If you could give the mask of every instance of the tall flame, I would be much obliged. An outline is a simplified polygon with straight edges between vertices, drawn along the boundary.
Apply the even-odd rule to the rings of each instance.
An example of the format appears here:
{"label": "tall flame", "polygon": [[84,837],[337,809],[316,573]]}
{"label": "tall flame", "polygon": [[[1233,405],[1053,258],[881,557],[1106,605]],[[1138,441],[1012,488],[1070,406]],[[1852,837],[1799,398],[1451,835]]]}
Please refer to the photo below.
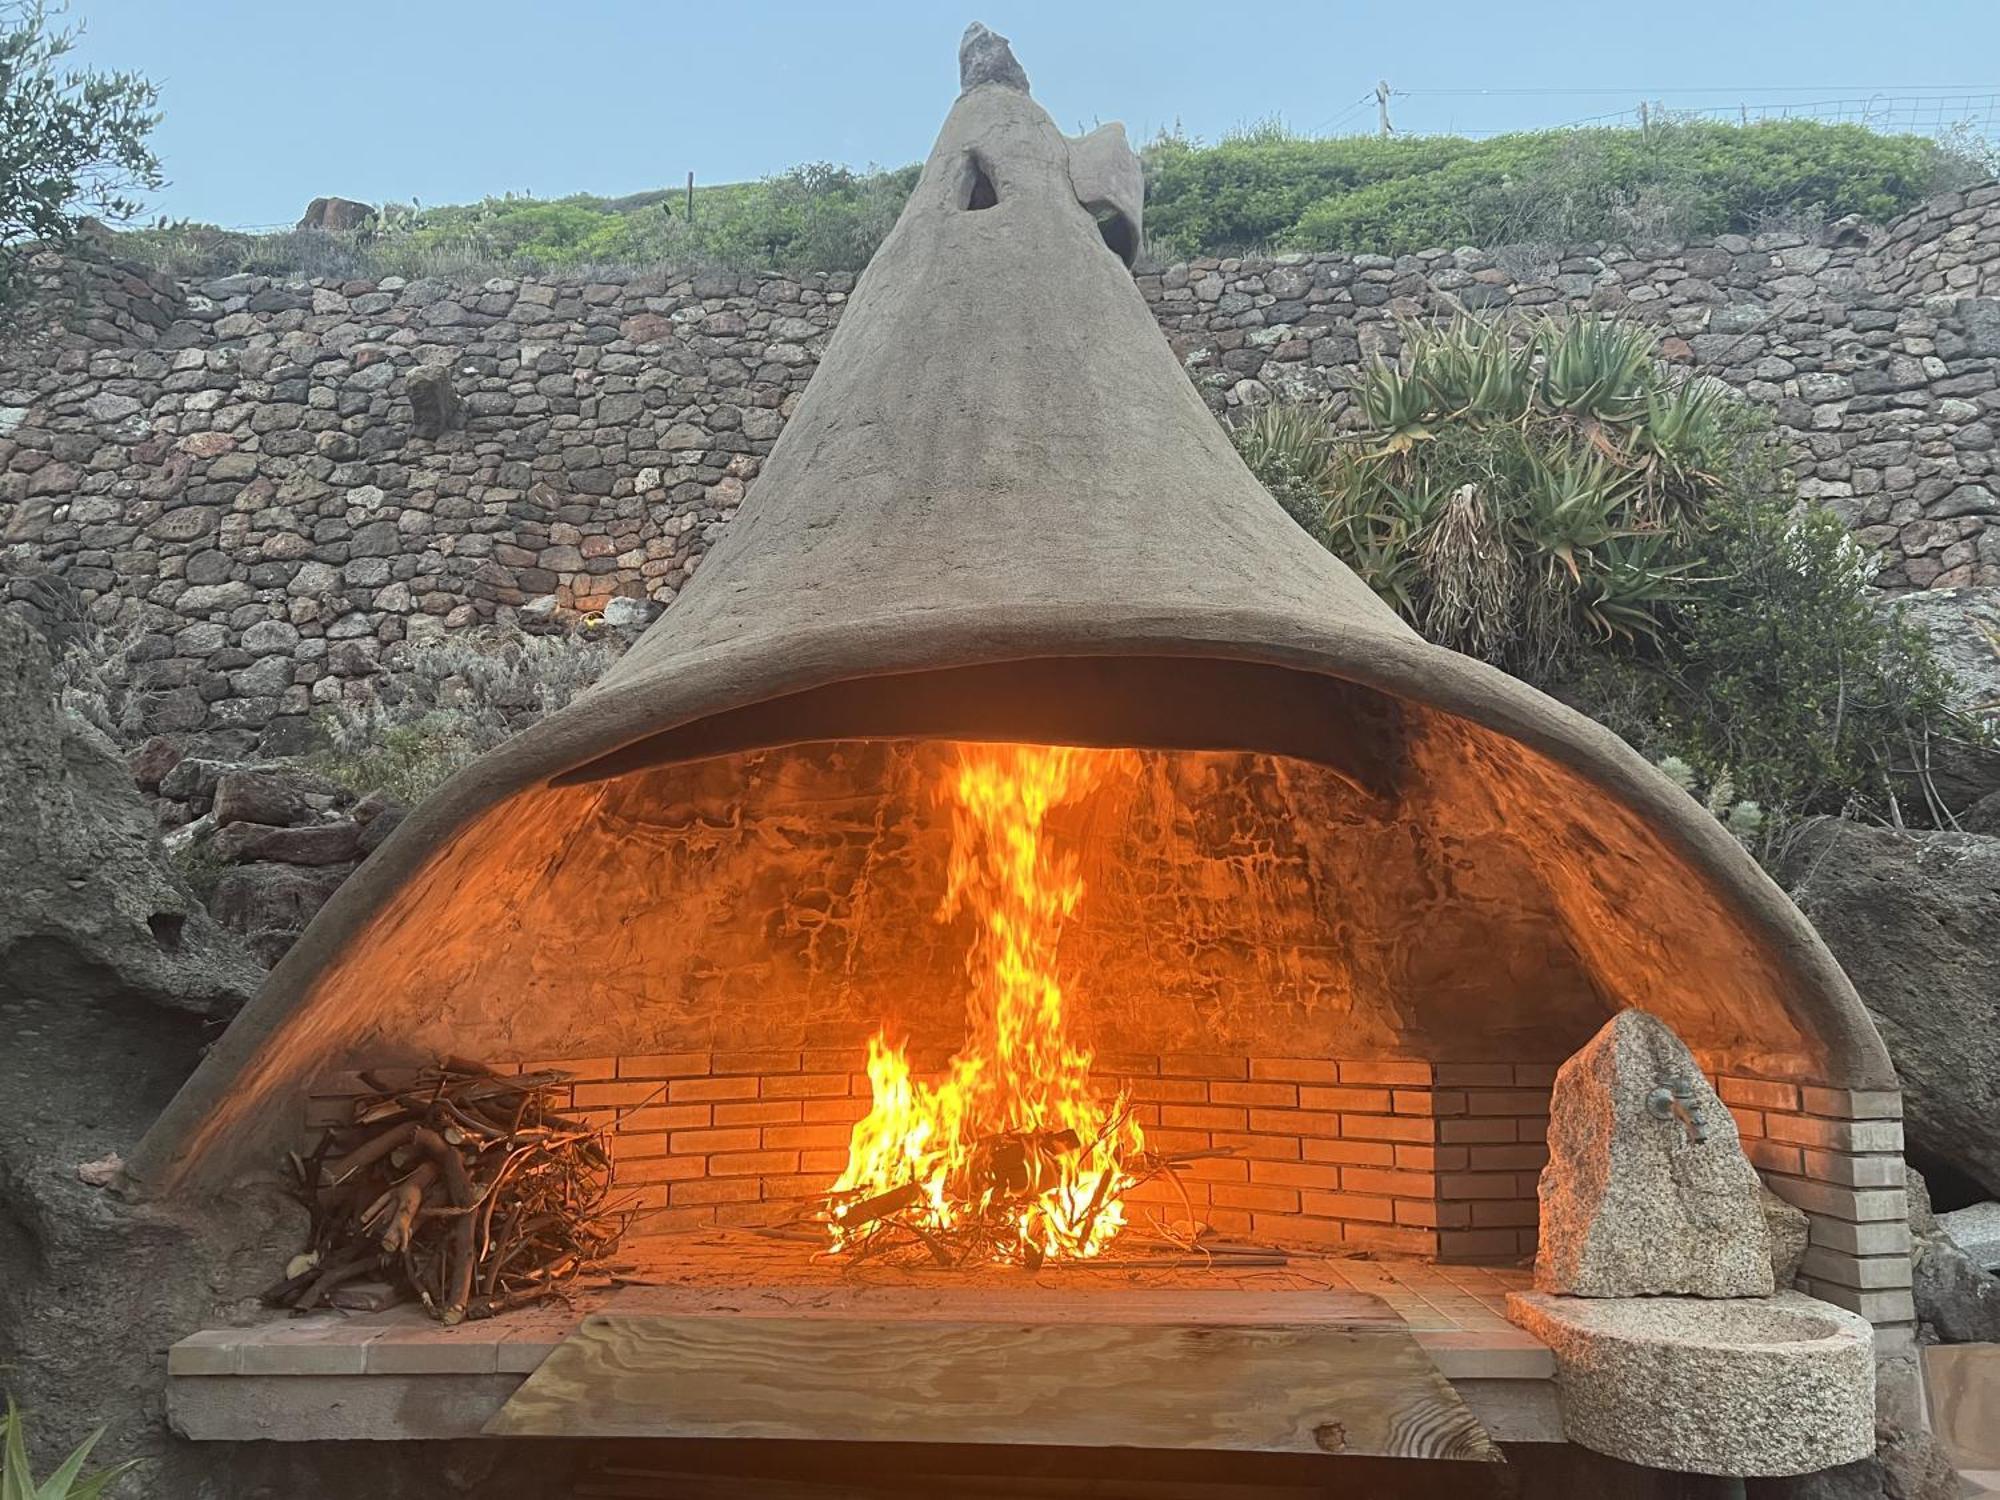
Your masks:
{"label": "tall flame", "polygon": [[837,1251],[867,1232],[856,1210],[900,1188],[901,1216],[926,1232],[980,1230],[997,1259],[1026,1261],[1095,1255],[1115,1237],[1124,1220],[1119,1195],[1133,1180],[1124,1166],[1142,1150],[1142,1135],[1120,1096],[1107,1104],[1090,1086],[1091,1052],[1069,1041],[1055,960],[1062,927],[1083,894],[1074,852],[1052,849],[1045,824],[1051,810],[1086,793],[1124,752],[1015,745],[964,747],[946,782],[953,805],[953,841],[941,919],[969,909],[978,924],[968,955],[968,1039],[935,1085],[913,1077],[905,1053],[880,1033],[868,1045],[873,1108],[852,1131],[848,1163],[833,1192],[832,1239]]}

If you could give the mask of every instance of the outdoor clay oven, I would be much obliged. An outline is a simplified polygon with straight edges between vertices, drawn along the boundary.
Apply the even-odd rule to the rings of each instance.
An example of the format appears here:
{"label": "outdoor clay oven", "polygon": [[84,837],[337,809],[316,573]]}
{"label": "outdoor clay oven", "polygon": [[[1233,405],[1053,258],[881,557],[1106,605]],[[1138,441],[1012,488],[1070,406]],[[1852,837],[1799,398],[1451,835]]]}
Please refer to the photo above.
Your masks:
{"label": "outdoor clay oven", "polygon": [[[1817,1217],[1807,1289],[1889,1324],[1908,1318],[1899,1245],[1872,1234],[1849,1154],[1815,1148],[1896,1103],[1889,1059],[1852,989],[1798,912],[1704,809],[1607,731],[1496,670],[1422,641],[1260,489],[1198,397],[1130,279],[1142,216],[1140,171],[1117,125],[1066,140],[1032,99],[1006,46],[981,31],[969,40],[962,93],[901,219],[862,279],[810,386],[731,529],[670,609],[592,692],[463,772],[414,813],[324,910],[149,1136],[130,1170],[152,1193],[218,1194],[302,1144],[315,1101],[341,1093],[354,1070],[454,1056],[571,1071],[576,1109],[616,1120],[617,1179],[645,1209],[627,1244],[669,1258],[686,1232],[796,1221],[838,1186],[851,1204],[907,1184],[917,1159],[928,1224],[965,1223],[1007,1182],[1013,1208],[985,1229],[987,1264],[1090,1258],[1129,1233],[1512,1265],[1532,1253],[1554,1071],[1623,1007],[1668,1022],[1716,1082],[1765,1178]],[[1143,1169],[1169,1155],[1199,1160],[1185,1173]]]}

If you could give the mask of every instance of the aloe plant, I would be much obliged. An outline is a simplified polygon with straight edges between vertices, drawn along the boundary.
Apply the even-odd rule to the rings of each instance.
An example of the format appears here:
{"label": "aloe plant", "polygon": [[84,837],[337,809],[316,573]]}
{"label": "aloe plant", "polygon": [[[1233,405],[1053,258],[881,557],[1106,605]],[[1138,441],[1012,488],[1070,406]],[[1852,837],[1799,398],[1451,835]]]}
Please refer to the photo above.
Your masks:
{"label": "aloe plant", "polygon": [[10,1397],[4,1422],[0,1424],[0,1500],[100,1500],[115,1483],[138,1466],[136,1461],[129,1460],[86,1475],[82,1471],[92,1449],[104,1435],[101,1427],[84,1440],[46,1480],[37,1483],[30,1470],[26,1447],[24,1420]]}
{"label": "aloe plant", "polygon": [[1783,847],[1787,828],[1815,812],[1951,823],[1924,765],[1933,744],[1992,741],[1951,707],[1950,678],[1916,631],[1881,619],[1872,595],[1873,562],[1835,513],[1800,507],[1770,422],[1721,383],[1672,370],[1653,359],[1651,333],[1592,318],[1502,323],[1463,318],[1439,325],[1404,324],[1401,356],[1358,371],[1348,404],[1268,408],[1236,431],[1245,460],[1274,488],[1292,483],[1286,505],[1394,611],[1429,639],[1504,667],[1587,709],[1649,755],[1702,780],[1716,816],[1762,858]]}
{"label": "aloe plant", "polygon": [[1711,383],[1684,378],[1653,360],[1650,331],[1589,317],[1506,324],[1464,317],[1440,325],[1404,324],[1401,359],[1375,362],[1359,373],[1345,418],[1328,405],[1267,407],[1237,430],[1239,450],[1288,509],[1363,578],[1385,602],[1433,640],[1529,675],[1542,675],[1567,655],[1594,644],[1641,650],[1657,639],[1689,592],[1690,551],[1741,438],[1727,396]]}

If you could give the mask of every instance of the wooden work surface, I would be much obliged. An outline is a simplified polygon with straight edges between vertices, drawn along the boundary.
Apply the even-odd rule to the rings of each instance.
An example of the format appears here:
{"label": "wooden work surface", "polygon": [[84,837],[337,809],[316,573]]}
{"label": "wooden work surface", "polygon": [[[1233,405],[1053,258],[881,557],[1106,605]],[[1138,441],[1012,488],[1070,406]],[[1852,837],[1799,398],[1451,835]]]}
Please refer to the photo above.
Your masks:
{"label": "wooden work surface", "polygon": [[[1262,1401],[1253,1351],[1277,1360],[1277,1339],[1220,1339],[1216,1330],[1281,1329],[1310,1344],[1319,1331],[1388,1334],[1396,1353],[1378,1368],[1416,1374],[1419,1359],[1451,1382],[1496,1440],[1558,1441],[1548,1350],[1504,1319],[1504,1296],[1527,1281],[1522,1272],[1292,1253],[1283,1265],[1094,1266],[937,1270],[831,1264],[807,1246],[743,1232],[708,1231],[635,1243],[620,1285],[577,1288],[567,1300],[447,1328],[409,1304],[378,1313],[322,1312],[194,1333],[169,1352],[169,1406],[181,1431],[202,1439],[299,1441],[389,1437],[436,1438],[474,1436],[499,1414],[527,1376],[552,1359],[587,1319],[700,1319],[737,1333],[753,1322],[834,1326],[974,1324],[1076,1329],[1109,1327],[1201,1385],[1193,1405],[1215,1399],[1207,1384],[1227,1372],[1224,1394],[1238,1404]],[[1070,1355],[1036,1346],[1034,1381],[1060,1380],[1081,1392]],[[1124,1435],[1102,1421],[1089,1443],[1157,1441],[1137,1424]],[[1347,1452],[1383,1438],[1358,1421],[1347,1428]],[[1282,1397],[1290,1400],[1301,1388],[1287,1352]],[[845,1422],[828,1416],[825,1436],[846,1438]],[[1227,1345],[1235,1352],[1204,1365],[1199,1357]],[[948,1442],[976,1441],[957,1423]],[[821,1327],[810,1343],[846,1336]],[[563,1431],[580,1436],[589,1428],[564,1420]],[[1125,1356],[1093,1355],[1122,1369]],[[726,1349],[736,1333],[715,1334]]]}
{"label": "wooden work surface", "polygon": [[684,1290],[627,1288],[611,1311],[590,1314],[556,1347],[485,1428],[495,1436],[730,1438],[1212,1449],[1476,1459],[1498,1456],[1484,1431],[1393,1309],[1367,1294],[1175,1289],[1125,1290],[1114,1296],[1063,1288],[877,1287],[779,1288],[745,1298],[732,1314],[709,1291],[695,1313]]}

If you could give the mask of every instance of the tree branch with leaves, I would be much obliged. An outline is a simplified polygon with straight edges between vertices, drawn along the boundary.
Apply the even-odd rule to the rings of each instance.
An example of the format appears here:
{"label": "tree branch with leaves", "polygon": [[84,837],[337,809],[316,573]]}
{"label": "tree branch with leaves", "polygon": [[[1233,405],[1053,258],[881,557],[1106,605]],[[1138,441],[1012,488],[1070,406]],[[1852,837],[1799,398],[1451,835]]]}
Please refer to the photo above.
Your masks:
{"label": "tree branch with leaves", "polygon": [[67,243],[87,215],[115,223],[132,218],[142,207],[135,194],[158,189],[164,182],[160,163],[146,142],[159,121],[157,88],[139,73],[102,71],[69,65],[82,27],[62,25],[67,7],[42,0],[0,0],[0,293],[4,293],[23,245]]}

